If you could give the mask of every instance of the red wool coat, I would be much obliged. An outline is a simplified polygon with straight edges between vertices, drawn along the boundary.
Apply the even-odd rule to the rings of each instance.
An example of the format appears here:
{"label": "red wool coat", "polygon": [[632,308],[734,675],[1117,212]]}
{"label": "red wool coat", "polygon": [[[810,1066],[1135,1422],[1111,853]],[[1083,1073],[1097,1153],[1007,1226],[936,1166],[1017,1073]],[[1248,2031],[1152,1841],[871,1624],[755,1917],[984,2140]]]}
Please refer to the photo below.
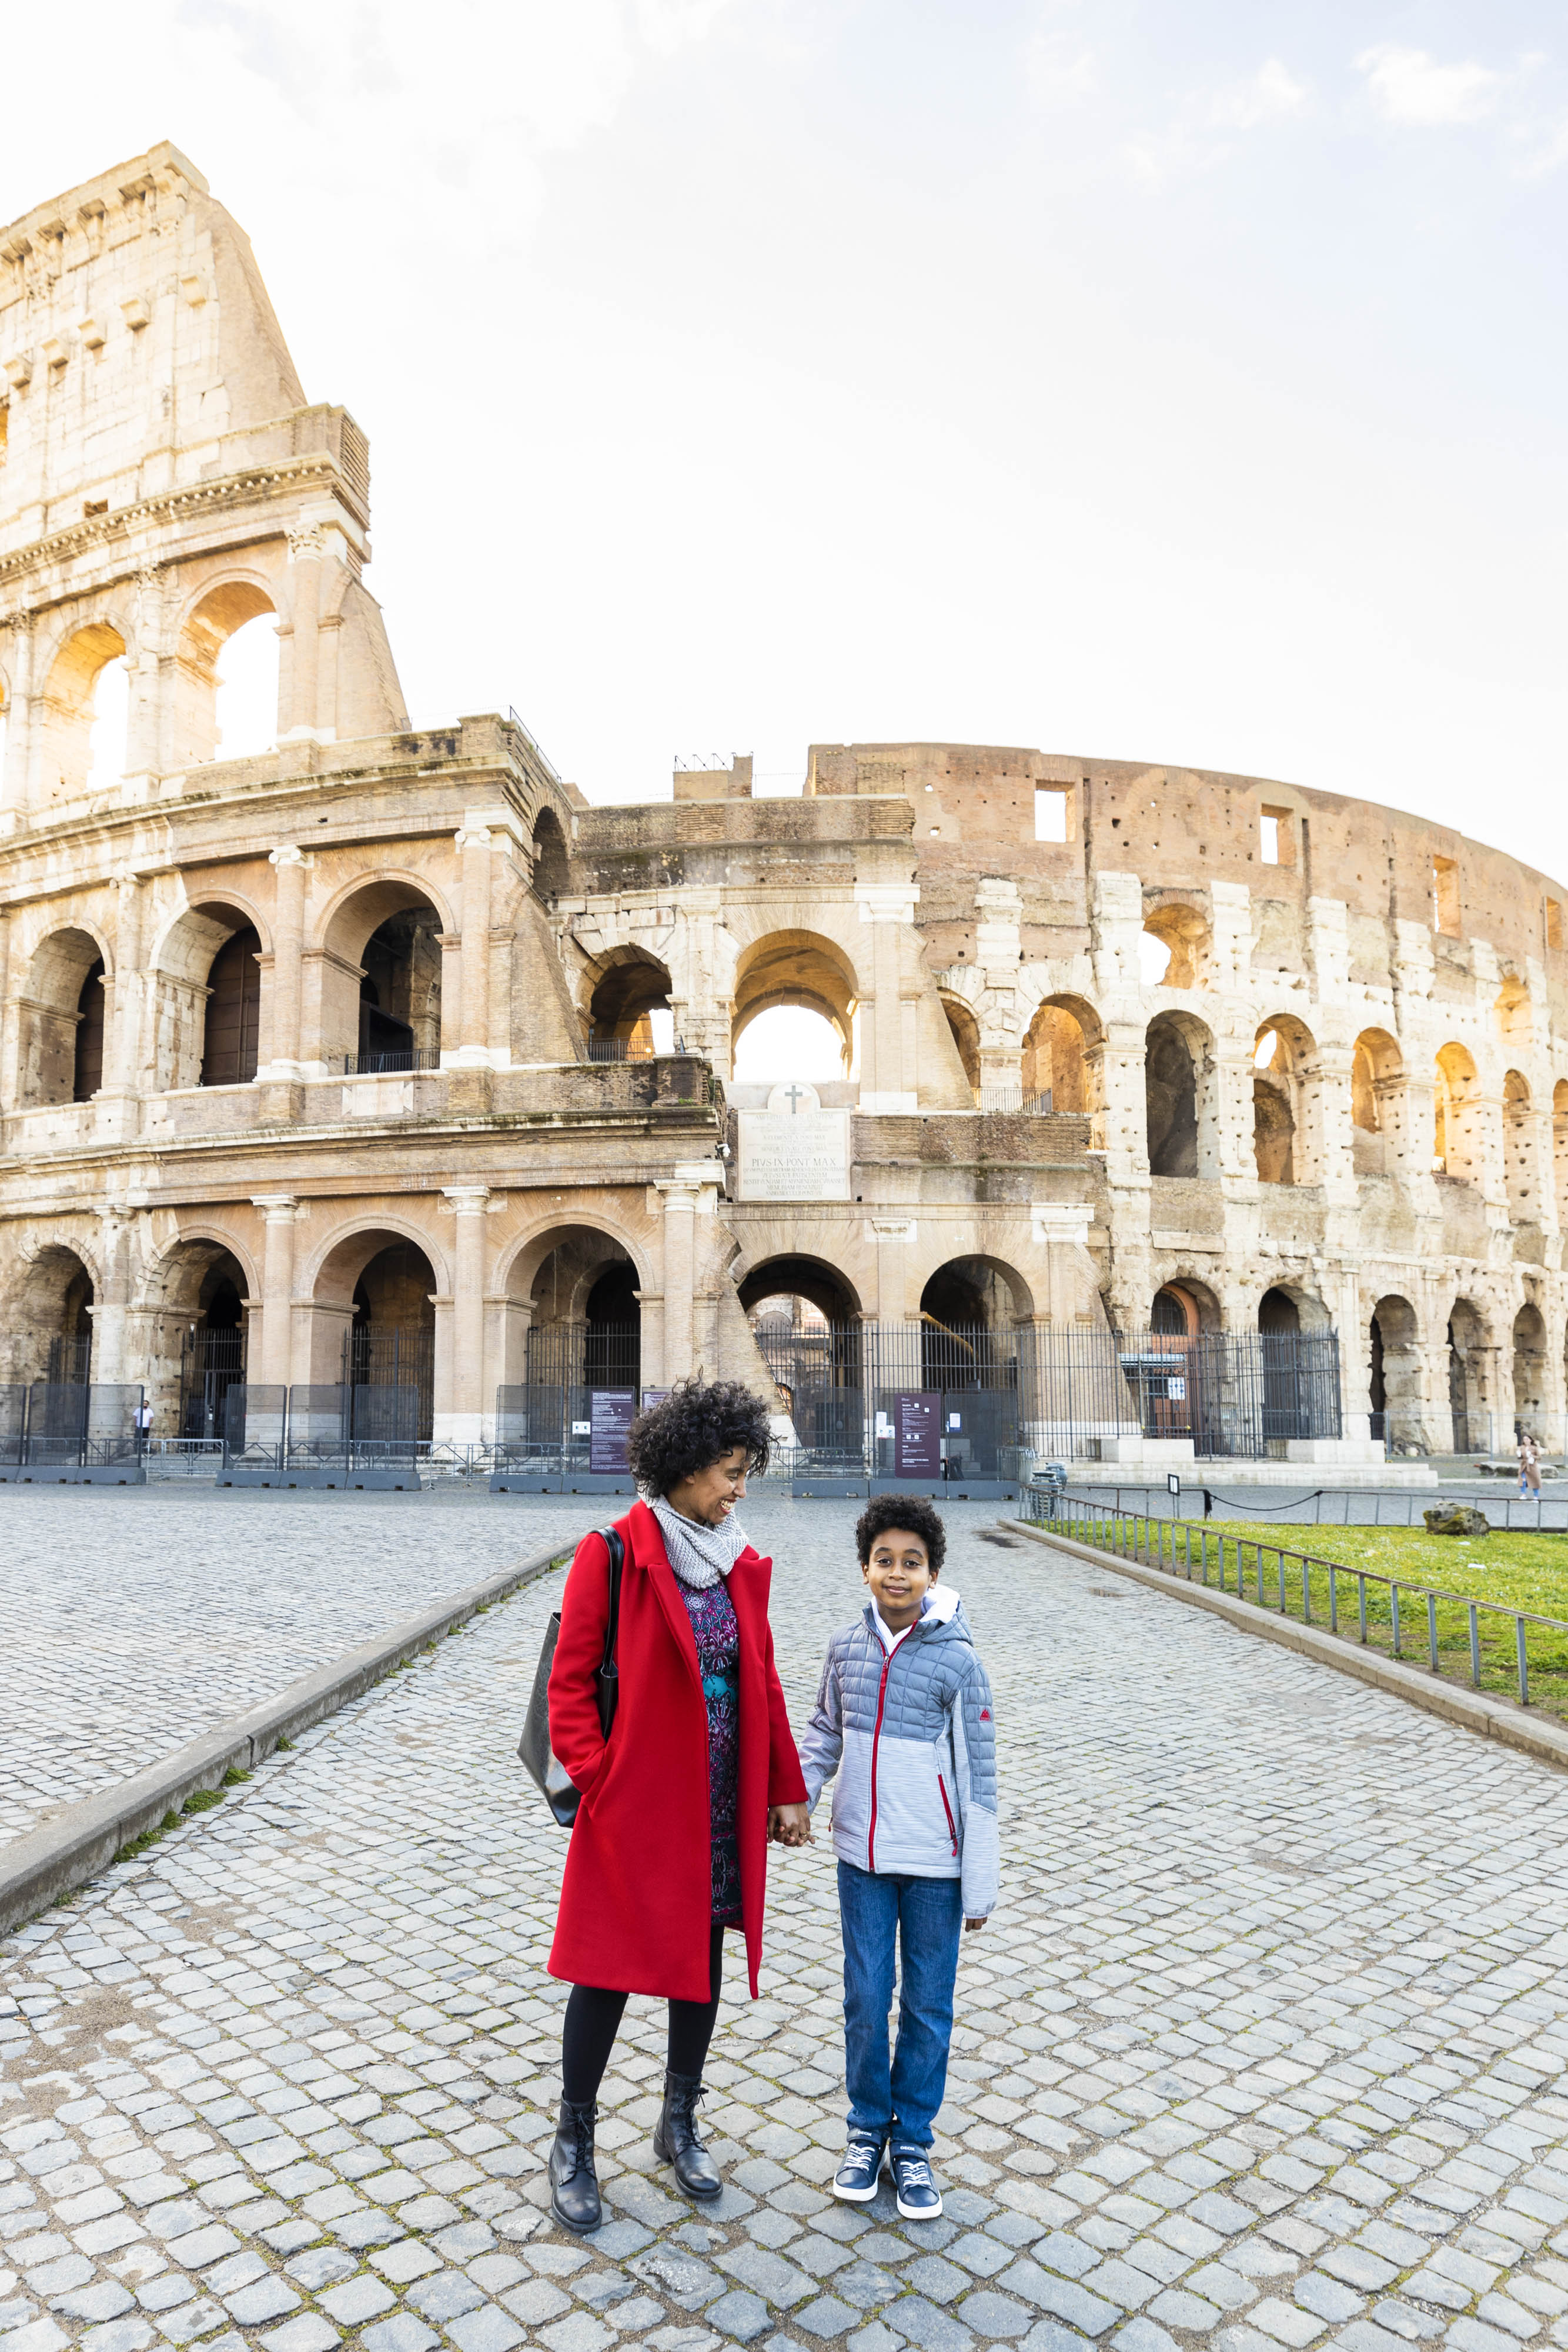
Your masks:
{"label": "red wool coat", "polygon": [[[618,1633],[619,1702],[609,1742],[601,1736],[594,1692],[609,1612],[606,1548],[595,1534],[580,1543],[568,1576],[549,1689],[552,1750],[582,1796],[568,1853],[549,1971],[573,1983],[694,2001],[709,1999],[711,1860],[706,1715],[693,1629],[653,1515],[641,1500],[617,1524],[625,1546]],[[739,1755],[737,1830],[744,1926],[751,1994],[757,1997],[767,1875],[767,1811],[769,1805],[805,1801],[806,1791],[775,1664],[768,1612],[771,1563],[747,1546],[726,1579],[739,1633]]]}

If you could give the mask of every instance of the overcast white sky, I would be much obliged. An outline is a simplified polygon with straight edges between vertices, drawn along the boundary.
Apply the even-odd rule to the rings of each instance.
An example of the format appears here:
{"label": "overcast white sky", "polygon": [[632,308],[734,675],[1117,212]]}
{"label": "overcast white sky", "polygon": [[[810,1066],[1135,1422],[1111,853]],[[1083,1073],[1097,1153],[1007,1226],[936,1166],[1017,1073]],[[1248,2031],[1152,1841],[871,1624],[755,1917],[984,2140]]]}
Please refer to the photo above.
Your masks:
{"label": "overcast white sky", "polygon": [[250,233],[311,398],[344,402],[372,436],[378,592],[417,722],[516,704],[561,772],[599,799],[666,793],[672,756],[749,751],[778,789],[799,782],[809,740],[942,738],[1178,761],[1269,774],[1416,808],[1568,874],[1563,758],[1563,222],[1568,186],[1568,20],[1541,0],[1382,6],[1357,0],[516,0],[348,5],[346,0],[84,0],[65,44],[48,11],[15,12],[7,26],[8,124],[0,163],[1,219],[167,136],[185,149]]}

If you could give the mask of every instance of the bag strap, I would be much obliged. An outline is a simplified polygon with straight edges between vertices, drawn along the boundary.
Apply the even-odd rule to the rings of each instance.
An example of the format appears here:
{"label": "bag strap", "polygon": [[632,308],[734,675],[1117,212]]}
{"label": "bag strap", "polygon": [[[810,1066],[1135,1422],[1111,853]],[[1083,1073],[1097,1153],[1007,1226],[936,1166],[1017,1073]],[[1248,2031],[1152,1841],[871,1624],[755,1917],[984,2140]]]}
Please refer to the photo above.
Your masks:
{"label": "bag strap", "polygon": [[607,1552],[609,1573],[609,1611],[601,1675],[615,1670],[621,1586],[624,1555],[623,1539],[613,1526],[599,1530]]}

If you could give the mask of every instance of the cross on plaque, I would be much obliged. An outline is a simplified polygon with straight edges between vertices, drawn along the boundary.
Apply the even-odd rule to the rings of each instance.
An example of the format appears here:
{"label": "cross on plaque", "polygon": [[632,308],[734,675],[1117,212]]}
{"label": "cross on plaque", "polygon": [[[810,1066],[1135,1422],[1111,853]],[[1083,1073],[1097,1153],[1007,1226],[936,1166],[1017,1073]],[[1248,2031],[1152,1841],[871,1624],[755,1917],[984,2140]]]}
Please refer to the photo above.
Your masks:
{"label": "cross on plaque", "polygon": [[793,1082],[786,1091],[786,1098],[789,1104],[791,1115],[797,1115],[798,1105],[799,1101],[805,1098],[804,1092],[797,1083]]}

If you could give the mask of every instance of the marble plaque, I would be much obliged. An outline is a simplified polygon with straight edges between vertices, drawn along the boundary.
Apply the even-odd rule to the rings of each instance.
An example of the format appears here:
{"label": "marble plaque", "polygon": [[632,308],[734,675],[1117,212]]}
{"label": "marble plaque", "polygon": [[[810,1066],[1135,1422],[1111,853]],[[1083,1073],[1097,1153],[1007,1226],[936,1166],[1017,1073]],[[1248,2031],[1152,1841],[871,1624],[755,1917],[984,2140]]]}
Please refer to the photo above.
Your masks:
{"label": "marble plaque", "polygon": [[818,1109],[790,1113],[742,1111],[737,1114],[738,1139],[735,1194],[739,1200],[789,1202],[850,1200],[850,1111]]}

